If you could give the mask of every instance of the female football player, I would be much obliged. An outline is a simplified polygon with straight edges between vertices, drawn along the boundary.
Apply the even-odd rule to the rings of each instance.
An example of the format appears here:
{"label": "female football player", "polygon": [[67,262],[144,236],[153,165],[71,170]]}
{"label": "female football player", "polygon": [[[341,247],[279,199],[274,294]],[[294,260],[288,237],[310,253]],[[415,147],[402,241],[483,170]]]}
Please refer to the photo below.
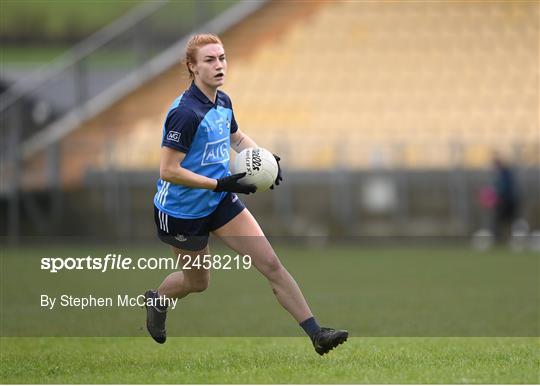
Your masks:
{"label": "female football player", "polygon": [[[194,261],[195,257],[209,255],[208,240],[210,231],[240,255],[249,255],[254,265],[267,279],[279,303],[294,317],[310,338],[317,352],[322,355],[347,340],[348,332],[319,326],[297,284],[281,263],[254,217],[235,193],[251,194],[257,189],[252,185],[243,185],[238,182],[246,173],[229,175],[229,148],[239,152],[246,148],[258,146],[253,140],[238,128],[234,115],[230,98],[218,89],[223,85],[227,72],[227,63],[223,44],[217,36],[212,34],[200,34],[192,37],[186,45],[186,63],[192,84],[171,105],[164,124],[161,151],[160,176],[154,201],[156,225],[159,239],[172,246],[175,256]],[[157,290],[148,290],[144,296],[157,306],[147,306],[147,328],[151,336],[159,343],[164,343],[166,339],[165,323],[167,310],[166,298],[182,298],[191,293],[204,291],[208,287],[211,270],[193,266],[189,269],[172,273],[166,277]],[[274,184],[278,186],[282,179],[280,170]],[[275,156],[279,166],[280,158]]]}

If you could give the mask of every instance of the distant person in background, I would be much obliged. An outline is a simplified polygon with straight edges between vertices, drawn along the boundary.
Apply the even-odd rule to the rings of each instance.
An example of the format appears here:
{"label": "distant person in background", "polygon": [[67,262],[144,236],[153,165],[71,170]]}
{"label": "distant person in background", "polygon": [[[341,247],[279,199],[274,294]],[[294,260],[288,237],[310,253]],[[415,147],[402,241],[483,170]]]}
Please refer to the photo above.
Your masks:
{"label": "distant person in background", "polygon": [[517,219],[519,206],[519,201],[514,172],[506,161],[502,159],[499,155],[495,155],[493,160],[495,169],[494,186],[496,197],[494,208],[493,231],[496,242],[500,243],[506,240],[510,233],[513,222]]}

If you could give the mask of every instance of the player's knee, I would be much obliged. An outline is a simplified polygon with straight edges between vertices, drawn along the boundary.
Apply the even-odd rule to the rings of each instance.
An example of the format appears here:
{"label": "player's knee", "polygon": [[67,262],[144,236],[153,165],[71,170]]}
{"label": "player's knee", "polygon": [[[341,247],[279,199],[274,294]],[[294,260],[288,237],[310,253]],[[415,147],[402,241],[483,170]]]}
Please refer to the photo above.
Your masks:
{"label": "player's knee", "polygon": [[209,278],[198,278],[200,279],[190,280],[189,285],[190,283],[190,288],[191,292],[202,292],[206,290],[208,288],[209,284]]}
{"label": "player's knee", "polygon": [[271,277],[275,276],[280,273],[283,268],[283,266],[280,261],[277,255],[273,254],[266,258],[263,265],[263,273],[269,278],[273,278]]}

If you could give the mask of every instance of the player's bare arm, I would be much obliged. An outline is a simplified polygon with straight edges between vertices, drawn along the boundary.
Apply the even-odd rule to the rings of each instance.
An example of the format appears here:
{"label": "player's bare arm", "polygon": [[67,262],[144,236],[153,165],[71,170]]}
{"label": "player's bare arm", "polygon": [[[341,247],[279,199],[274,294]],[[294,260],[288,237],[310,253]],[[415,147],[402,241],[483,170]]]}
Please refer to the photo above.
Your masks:
{"label": "player's bare arm", "polygon": [[254,147],[258,147],[254,140],[250,138],[247,134],[243,133],[239,128],[235,133],[231,134],[231,147],[238,153],[247,148]]}
{"label": "player's bare arm", "polygon": [[160,178],[165,181],[175,184],[183,185],[192,188],[199,188],[213,190],[217,187],[217,180],[200,175],[182,167],[180,164],[185,157],[185,154],[179,151],[163,146],[161,149],[160,174]]}

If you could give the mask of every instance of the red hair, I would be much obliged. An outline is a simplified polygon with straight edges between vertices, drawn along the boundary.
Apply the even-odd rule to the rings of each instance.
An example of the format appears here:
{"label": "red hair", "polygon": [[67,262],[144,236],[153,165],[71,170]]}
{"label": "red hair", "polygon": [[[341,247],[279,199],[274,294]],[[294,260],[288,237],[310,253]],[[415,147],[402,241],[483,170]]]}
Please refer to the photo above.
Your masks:
{"label": "red hair", "polygon": [[220,39],[217,35],[209,33],[205,33],[192,36],[186,45],[185,52],[185,56],[186,66],[188,70],[190,79],[194,79],[194,73],[189,69],[189,64],[196,64],[196,56],[199,48],[209,44],[218,44],[223,45]]}

